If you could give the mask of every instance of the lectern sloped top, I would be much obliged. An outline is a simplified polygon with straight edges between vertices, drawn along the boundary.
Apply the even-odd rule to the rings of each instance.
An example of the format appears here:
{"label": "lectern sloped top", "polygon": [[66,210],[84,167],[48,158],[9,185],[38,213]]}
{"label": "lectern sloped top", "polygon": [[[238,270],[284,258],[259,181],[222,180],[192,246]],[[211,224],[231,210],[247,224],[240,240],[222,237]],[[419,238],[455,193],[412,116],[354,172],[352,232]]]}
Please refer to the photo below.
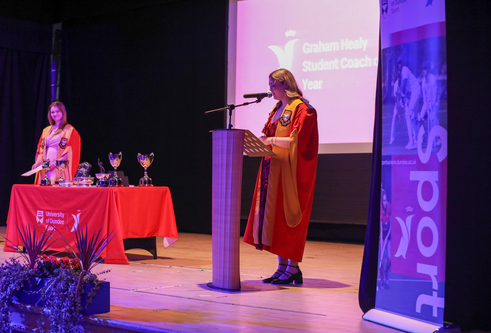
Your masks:
{"label": "lectern sloped top", "polygon": [[243,150],[246,155],[250,157],[277,156],[271,149],[255,136],[252,132],[248,130],[244,130],[245,133],[244,138],[244,145]]}

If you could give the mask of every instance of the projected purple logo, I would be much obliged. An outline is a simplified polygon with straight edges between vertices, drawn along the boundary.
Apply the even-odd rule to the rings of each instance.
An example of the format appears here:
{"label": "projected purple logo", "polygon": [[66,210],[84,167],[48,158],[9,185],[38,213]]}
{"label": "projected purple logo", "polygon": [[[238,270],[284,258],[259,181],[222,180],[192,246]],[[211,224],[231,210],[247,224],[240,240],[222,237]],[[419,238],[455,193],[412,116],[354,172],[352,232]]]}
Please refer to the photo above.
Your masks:
{"label": "projected purple logo", "polygon": [[[267,47],[274,52],[277,57],[279,65],[278,69],[279,68],[285,68],[289,70],[292,70],[293,56],[294,46],[298,39],[293,39],[286,43],[283,49],[281,47],[273,45]],[[289,31],[285,32],[286,37],[295,36],[296,32],[290,29]]]}
{"label": "projected purple logo", "polygon": [[285,32],[285,34],[286,37],[295,37],[296,33],[297,32],[291,29]]}

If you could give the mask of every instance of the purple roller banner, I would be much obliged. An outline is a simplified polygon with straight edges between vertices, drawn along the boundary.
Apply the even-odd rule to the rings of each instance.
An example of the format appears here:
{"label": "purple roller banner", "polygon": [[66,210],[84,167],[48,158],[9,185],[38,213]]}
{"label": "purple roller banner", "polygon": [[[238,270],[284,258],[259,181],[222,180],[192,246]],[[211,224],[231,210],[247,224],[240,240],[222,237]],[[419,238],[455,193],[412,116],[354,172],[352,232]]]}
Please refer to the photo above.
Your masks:
{"label": "purple roller banner", "polygon": [[[380,0],[381,23],[383,94],[382,172],[379,256],[376,301],[376,309],[391,316],[396,325],[381,320],[383,324],[409,331],[430,331],[435,327],[443,326],[445,294],[446,209],[447,187],[447,131],[446,44],[445,5],[444,0]],[[399,324],[404,320],[425,323],[431,326],[420,328]]]}

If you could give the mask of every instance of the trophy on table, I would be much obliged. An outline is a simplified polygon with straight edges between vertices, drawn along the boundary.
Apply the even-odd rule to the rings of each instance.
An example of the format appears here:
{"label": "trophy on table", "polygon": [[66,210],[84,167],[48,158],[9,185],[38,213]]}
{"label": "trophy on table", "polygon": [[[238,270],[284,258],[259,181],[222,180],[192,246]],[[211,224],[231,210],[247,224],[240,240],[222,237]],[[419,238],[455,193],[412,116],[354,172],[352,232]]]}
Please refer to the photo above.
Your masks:
{"label": "trophy on table", "polygon": [[140,178],[139,182],[139,186],[153,186],[152,181],[152,179],[148,177],[147,173],[147,169],[152,163],[154,159],[154,154],[153,151],[150,155],[145,155],[138,153],[137,158],[140,164],[144,169],[144,177]]}
{"label": "trophy on table", "polygon": [[68,165],[69,161],[67,160],[56,160],[55,163],[56,168],[58,169],[60,173],[60,177],[57,181],[57,183],[61,185],[64,184],[65,180],[63,177],[63,172],[66,168]]}
{"label": "trophy on table", "polygon": [[49,179],[47,174],[48,172],[50,160],[48,159],[42,161],[42,168],[44,171],[45,175],[43,179],[41,179],[40,184],[40,186],[51,186],[51,183]]}
{"label": "trophy on table", "polygon": [[100,169],[100,173],[96,173],[96,176],[98,180],[96,186],[99,187],[107,187],[109,186],[109,182],[108,179],[110,175],[107,173],[105,173],[105,168],[103,167],[103,163],[98,158],[98,164]]}
{"label": "trophy on table", "polygon": [[118,154],[109,153],[109,157],[110,163],[114,168],[114,173],[113,177],[109,179],[109,186],[113,187],[118,186],[122,186],[122,181],[120,177],[117,177],[117,168],[120,164],[122,159],[122,154],[121,152]]}
{"label": "trophy on table", "polygon": [[78,188],[79,187],[89,187],[93,184],[94,178],[90,176],[89,172],[92,166],[89,162],[84,162],[79,164],[77,171],[73,180],[74,184],[76,184]]}

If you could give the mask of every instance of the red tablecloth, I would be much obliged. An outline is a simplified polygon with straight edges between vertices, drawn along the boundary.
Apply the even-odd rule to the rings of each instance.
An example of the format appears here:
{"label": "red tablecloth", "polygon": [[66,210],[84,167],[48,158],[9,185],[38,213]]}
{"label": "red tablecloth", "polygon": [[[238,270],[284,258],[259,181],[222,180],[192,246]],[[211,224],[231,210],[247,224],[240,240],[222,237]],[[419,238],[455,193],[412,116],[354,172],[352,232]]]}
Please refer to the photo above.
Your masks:
{"label": "red tablecloth", "polygon": [[[168,187],[112,187],[108,188],[94,187],[68,187],[28,185],[13,185],[11,194],[4,251],[16,251],[18,246],[23,246],[16,224],[33,225],[41,232],[53,226],[70,239],[75,228],[88,226],[89,235],[101,229],[101,236],[107,235],[112,231],[116,235],[102,255],[105,263],[125,264],[129,263],[124,251],[123,239],[163,236],[164,248],[172,245],[178,238],[177,230],[171,194]],[[50,249],[55,250],[65,250],[61,245],[54,244]]]}

